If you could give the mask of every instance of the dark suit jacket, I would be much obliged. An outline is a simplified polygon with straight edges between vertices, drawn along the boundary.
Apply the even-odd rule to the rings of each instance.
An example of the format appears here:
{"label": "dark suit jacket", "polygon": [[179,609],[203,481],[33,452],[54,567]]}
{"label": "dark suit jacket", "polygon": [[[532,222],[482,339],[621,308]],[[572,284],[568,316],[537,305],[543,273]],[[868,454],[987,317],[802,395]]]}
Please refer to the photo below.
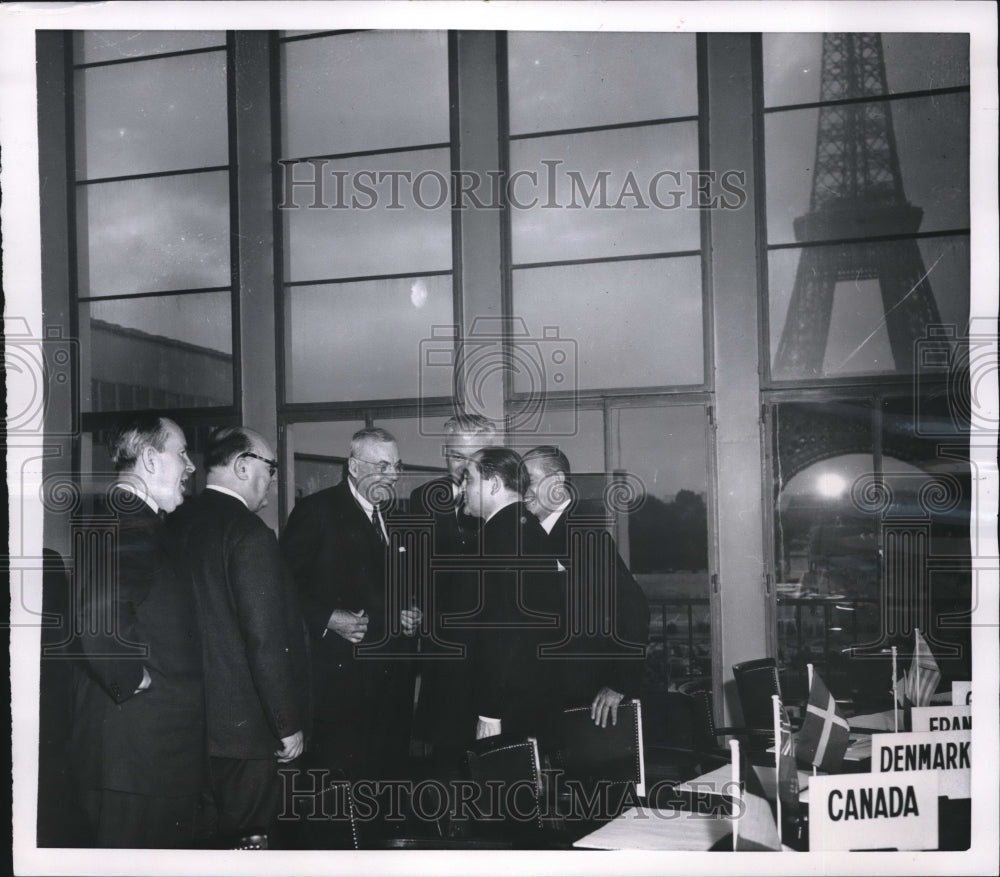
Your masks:
{"label": "dark suit jacket", "polygon": [[[328,765],[342,768],[352,777],[385,777],[407,755],[412,701],[412,678],[409,656],[415,649],[415,640],[398,634],[399,611],[412,602],[399,575],[396,558],[387,565],[388,554],[371,522],[353,498],[347,480],[297,501],[281,537],[281,548],[294,577],[311,643],[316,736],[326,738],[317,745],[326,749]],[[356,646],[326,627],[335,609],[353,611],[364,610],[370,618],[364,641]]]}
{"label": "dark suit jacket", "polygon": [[[195,794],[204,786],[206,764],[204,699],[201,646],[190,575],[180,560],[166,526],[144,503],[132,503],[130,509],[94,527],[106,535],[89,543],[102,547],[77,568],[87,573],[78,583],[78,624],[85,630],[79,641],[84,655],[76,680],[73,744],[74,763],[81,787],[165,797]],[[149,689],[134,695],[146,667],[152,680]],[[111,571],[117,561],[117,576],[108,581],[99,577],[102,568]],[[117,535],[117,554],[113,554],[112,532]],[[110,632],[103,631],[105,618],[112,623]]]}
{"label": "dark suit jacket", "polygon": [[601,514],[589,514],[576,505],[571,505],[558,518],[549,535],[550,548],[565,569],[564,639],[556,651],[564,657],[564,699],[567,706],[588,704],[600,689],[606,686],[630,698],[640,696],[649,626],[649,614],[647,598],[621,558]]}
{"label": "dark suit jacket", "polygon": [[474,704],[478,715],[501,719],[503,733],[517,736],[534,735],[543,743],[551,738],[560,709],[560,661],[543,658],[540,649],[558,639],[563,598],[561,580],[544,530],[522,502],[518,502],[501,509],[483,525],[476,586],[481,590],[481,609],[475,616],[474,662],[476,687]]}
{"label": "dark suit jacket", "polygon": [[441,758],[457,757],[474,738],[476,716],[473,707],[474,682],[470,650],[471,629],[450,625],[451,618],[476,612],[479,592],[474,579],[470,583],[469,570],[459,559],[478,555],[481,521],[456,509],[451,478],[434,479],[416,488],[410,495],[410,516],[417,523],[429,520],[433,528],[431,540],[413,539],[413,546],[430,551],[430,557],[421,559],[416,568],[430,570],[421,595],[421,604],[429,632],[421,641],[422,651],[420,693],[415,716],[414,733],[417,738],[431,744]]}
{"label": "dark suit jacket", "polygon": [[192,568],[203,644],[209,749],[210,756],[245,759],[271,759],[281,739],[308,727],[309,686],[305,629],[290,576],[285,568],[274,532],[238,499],[209,488],[171,515],[170,524]]}

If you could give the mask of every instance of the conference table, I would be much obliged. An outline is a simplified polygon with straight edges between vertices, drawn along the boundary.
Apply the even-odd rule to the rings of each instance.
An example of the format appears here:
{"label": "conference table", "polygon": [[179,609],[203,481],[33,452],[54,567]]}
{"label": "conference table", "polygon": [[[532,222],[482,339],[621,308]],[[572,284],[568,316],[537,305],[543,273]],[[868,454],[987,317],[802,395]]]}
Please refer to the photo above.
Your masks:
{"label": "conference table", "polygon": [[[687,794],[691,804],[687,809],[661,808],[650,798],[647,806],[631,807],[612,820],[574,841],[572,846],[578,849],[684,851],[731,851],[734,824],[730,815],[731,799],[725,792],[732,787],[733,773],[731,764],[723,764],[702,775],[677,785],[676,791],[681,798]],[[904,719],[902,710],[895,717],[892,709],[848,716],[851,733],[848,749],[839,773],[868,773],[871,769],[872,735],[895,731],[897,718],[902,731]],[[967,849],[970,801],[939,798],[939,849]],[[797,840],[774,844],[775,820],[772,812],[769,825],[749,826],[751,849],[808,850],[808,830],[804,819],[800,819]],[[752,768],[770,807],[778,794],[772,747]],[[800,813],[807,814],[810,771],[799,770]]]}

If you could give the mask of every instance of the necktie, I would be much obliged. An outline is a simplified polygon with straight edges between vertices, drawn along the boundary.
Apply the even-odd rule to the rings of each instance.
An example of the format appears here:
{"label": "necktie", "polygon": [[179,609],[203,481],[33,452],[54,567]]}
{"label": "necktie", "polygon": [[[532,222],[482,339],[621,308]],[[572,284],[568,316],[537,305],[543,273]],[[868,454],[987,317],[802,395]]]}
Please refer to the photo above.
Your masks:
{"label": "necktie", "polygon": [[161,521],[165,522],[167,517],[167,513],[164,509],[160,509],[157,511],[157,515]]}
{"label": "necktie", "polygon": [[386,540],[379,518],[377,506],[373,506],[371,517],[371,521],[380,541],[383,545],[387,545]]}

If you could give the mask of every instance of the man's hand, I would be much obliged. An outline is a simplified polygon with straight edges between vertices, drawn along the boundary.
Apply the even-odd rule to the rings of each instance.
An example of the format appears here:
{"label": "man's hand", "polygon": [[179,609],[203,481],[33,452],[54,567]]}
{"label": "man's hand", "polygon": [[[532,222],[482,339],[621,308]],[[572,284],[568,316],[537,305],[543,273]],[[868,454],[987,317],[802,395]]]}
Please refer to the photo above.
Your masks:
{"label": "man's hand", "polygon": [[282,747],[274,753],[279,763],[286,763],[292,761],[301,755],[304,747],[304,736],[302,731],[298,731],[291,735],[281,739]]}
{"label": "man's hand", "polygon": [[412,636],[418,631],[422,618],[422,612],[419,608],[413,607],[411,608],[402,610],[400,614],[400,618],[403,631],[406,636]]}
{"label": "man's hand", "polygon": [[616,725],[618,707],[625,696],[605,686],[596,695],[591,706],[591,717],[595,724],[603,728],[607,727],[607,720],[610,713],[612,725]]}
{"label": "man's hand", "polygon": [[343,610],[334,610],[329,619],[327,627],[351,643],[360,643],[366,634],[369,618],[363,609],[356,612]]}
{"label": "man's hand", "polygon": [[479,717],[476,730],[476,738],[477,740],[501,734],[501,720]]}

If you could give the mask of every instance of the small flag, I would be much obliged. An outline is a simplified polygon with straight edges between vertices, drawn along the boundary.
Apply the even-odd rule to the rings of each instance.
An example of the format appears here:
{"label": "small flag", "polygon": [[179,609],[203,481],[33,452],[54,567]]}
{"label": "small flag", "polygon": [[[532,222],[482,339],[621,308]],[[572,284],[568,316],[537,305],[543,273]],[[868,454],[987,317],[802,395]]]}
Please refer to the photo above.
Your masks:
{"label": "small flag", "polygon": [[835,772],[842,762],[849,742],[849,725],[837,708],[835,701],[818,674],[814,672],[807,706],[802,727],[798,735],[797,756],[800,763],[813,765],[821,770]]}
{"label": "small flag", "polygon": [[903,671],[902,684],[899,688],[899,695],[904,706],[927,706],[940,681],[941,674],[933,654],[919,630],[915,630],[915,639],[914,652],[909,669]]}
{"label": "small flag", "polygon": [[789,718],[785,707],[780,707],[780,742],[779,746],[777,783],[778,795],[784,812],[787,817],[794,817],[799,808],[799,788],[798,773],[795,750],[795,744]]}

